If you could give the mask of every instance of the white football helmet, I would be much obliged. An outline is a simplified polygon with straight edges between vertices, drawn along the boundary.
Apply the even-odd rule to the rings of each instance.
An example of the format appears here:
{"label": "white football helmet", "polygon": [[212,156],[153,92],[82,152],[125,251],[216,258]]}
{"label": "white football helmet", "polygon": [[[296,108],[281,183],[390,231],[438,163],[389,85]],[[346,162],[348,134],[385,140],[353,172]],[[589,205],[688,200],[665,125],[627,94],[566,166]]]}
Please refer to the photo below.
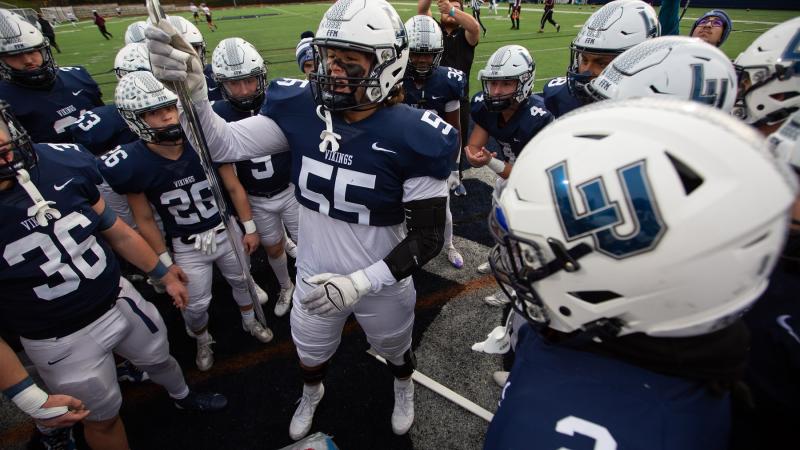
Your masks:
{"label": "white football helmet", "polygon": [[[408,34],[409,46],[409,59],[408,66],[406,70],[407,74],[412,76],[417,79],[427,79],[440,64],[444,49],[442,32],[440,26],[432,17],[425,15],[418,15],[412,17],[405,23],[405,27]],[[411,59],[410,54],[426,54],[433,55],[433,61],[429,64],[414,63]]]}
{"label": "white football helmet", "polygon": [[542,130],[522,151],[490,217],[490,227],[498,243],[489,258],[499,284],[510,294],[513,306],[533,324],[566,333],[579,332],[601,337],[641,333],[657,337],[684,337],[711,333],[739,317],[766,289],[770,273],[782,250],[798,183],[788,167],[771,156],[757,132],[724,112],[698,103],[665,98],[644,98],[611,102],[599,102],[574,111]]}
{"label": "white football helmet", "polygon": [[118,80],[128,73],[138,71],[150,71],[151,69],[148,50],[146,44],[142,43],[134,43],[126,44],[116,55],[114,63],[114,70]]}
{"label": "white football helmet", "polygon": [[777,159],[788,162],[800,175],[800,111],[797,111],[784,122],[782,126],[768,137],[768,143],[769,149]]}
{"label": "white football helmet", "polygon": [[596,100],[612,99],[617,100],[636,97],[667,96],[704,103],[730,113],[736,97],[736,75],[733,65],[726,55],[716,47],[696,38],[673,36],[666,36],[645,41],[626,51],[614,59],[599,76],[586,84],[587,92]]}
{"label": "white football helmet", "polygon": [[[167,19],[170,23],[195,50],[200,58],[201,62],[205,65],[206,47],[206,43],[199,29],[190,21],[181,16],[173,15],[168,15]],[[147,24],[152,23],[148,17]]]}
{"label": "white football helmet", "polygon": [[[215,81],[222,86],[222,93],[224,98],[237,108],[244,111],[251,111],[260,107],[264,101],[267,77],[267,69],[263,59],[256,48],[248,42],[240,38],[228,38],[222,40],[214,50],[212,56],[212,68]],[[225,82],[245,79],[254,77],[258,79],[258,86],[255,92],[249,96],[237,98],[231,95],[225,87]]]}
{"label": "white football helmet", "polygon": [[55,81],[58,69],[51,52],[49,41],[44,37],[39,29],[20,16],[5,9],[0,9],[0,56],[8,56],[35,51],[39,51],[42,56],[42,65],[36,69],[26,70],[17,70],[8,65],[0,58],[0,78],[21,86],[36,88],[49,88]]}
{"label": "white football helmet", "polygon": [[124,42],[127,44],[134,43],[144,43],[146,38],[145,37],[145,29],[148,23],[144,21],[137,21],[132,23],[127,27],[124,38]]}
{"label": "white football helmet", "polygon": [[[408,59],[408,40],[404,25],[394,8],[384,0],[339,0],[326,11],[312,42],[315,51],[317,72],[309,74],[316,102],[327,110],[336,111],[357,108],[382,102],[396,91],[396,86],[402,82]],[[370,55],[373,59],[372,66],[366,74],[357,68],[356,72],[345,77],[333,77],[329,67],[328,52],[330,48],[363,52]],[[359,87],[365,87],[365,96],[361,102],[356,101],[354,94]],[[351,88],[351,93],[334,92],[334,86],[338,88],[347,87]],[[337,81],[345,80],[345,84],[338,84]]]}
{"label": "white football helmet", "polygon": [[739,90],[736,104],[733,113],[747,123],[757,127],[763,125],[770,125],[778,123],[800,107],[800,16],[773,27],[758,37],[746,50],[739,54],[734,63],[739,74]]}
{"label": "white football helmet", "polygon": [[[484,95],[484,103],[489,111],[501,111],[511,106],[512,102],[522,103],[529,96],[534,84],[535,76],[535,61],[526,48],[519,45],[508,45],[500,48],[493,53],[488,60],[485,68],[479,71],[478,78],[482,82]],[[488,82],[494,80],[517,80],[517,87],[515,92],[507,95],[497,96],[490,96]]]}
{"label": "white football helmet", "polygon": [[570,65],[567,71],[567,85],[572,95],[584,101],[590,100],[583,86],[595,76],[588,72],[581,73],[579,68],[581,59],[584,53],[615,56],[632,47],[646,40],[660,35],[660,24],[655,10],[648,4],[640,0],[615,0],[606,4],[591,15],[571,44],[571,54]]}
{"label": "white football helmet", "polygon": [[129,73],[119,80],[115,92],[115,104],[120,114],[133,132],[143,140],[150,143],[169,142],[177,142],[183,138],[183,133],[180,124],[157,128],[150,127],[142,117],[143,113],[159,109],[177,104],[177,96],[164,86],[150,71],[137,71]]}
{"label": "white football helmet", "polygon": [[[0,129],[8,140],[8,145],[3,145],[0,149],[0,160],[6,161],[4,165],[0,165],[0,180],[15,179],[21,170],[26,170],[30,171],[37,163],[37,156],[34,150],[32,141],[24,128],[13,113],[8,103],[0,98]],[[13,152],[10,156],[10,161],[8,152]]]}

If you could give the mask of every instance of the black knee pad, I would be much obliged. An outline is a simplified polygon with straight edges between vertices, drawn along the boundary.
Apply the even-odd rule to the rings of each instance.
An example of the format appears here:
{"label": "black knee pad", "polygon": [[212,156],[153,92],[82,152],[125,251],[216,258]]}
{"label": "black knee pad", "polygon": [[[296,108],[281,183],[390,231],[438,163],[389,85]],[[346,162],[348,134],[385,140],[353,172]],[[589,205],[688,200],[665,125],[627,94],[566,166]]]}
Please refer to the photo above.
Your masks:
{"label": "black knee pad", "polygon": [[329,363],[327,361],[322,364],[317,366],[314,368],[308,368],[301,365],[302,377],[305,384],[317,384],[323,381],[327,373]]}
{"label": "black knee pad", "polygon": [[395,378],[407,378],[411,376],[416,367],[416,358],[413,350],[409,349],[403,355],[404,364],[400,365],[396,365],[387,359],[387,365],[390,371]]}

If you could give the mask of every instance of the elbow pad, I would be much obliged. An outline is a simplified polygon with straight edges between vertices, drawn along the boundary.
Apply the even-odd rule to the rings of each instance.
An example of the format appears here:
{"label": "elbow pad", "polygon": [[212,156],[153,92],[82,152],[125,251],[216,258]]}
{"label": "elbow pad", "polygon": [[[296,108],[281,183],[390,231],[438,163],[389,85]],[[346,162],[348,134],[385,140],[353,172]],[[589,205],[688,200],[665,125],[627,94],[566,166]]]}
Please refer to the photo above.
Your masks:
{"label": "elbow pad", "polygon": [[397,245],[384,260],[390,271],[397,281],[410,275],[417,269],[439,254],[444,244],[444,230],[446,218],[447,197],[436,197],[427,199],[412,201],[404,204],[405,214],[405,221],[408,232],[406,238]]}

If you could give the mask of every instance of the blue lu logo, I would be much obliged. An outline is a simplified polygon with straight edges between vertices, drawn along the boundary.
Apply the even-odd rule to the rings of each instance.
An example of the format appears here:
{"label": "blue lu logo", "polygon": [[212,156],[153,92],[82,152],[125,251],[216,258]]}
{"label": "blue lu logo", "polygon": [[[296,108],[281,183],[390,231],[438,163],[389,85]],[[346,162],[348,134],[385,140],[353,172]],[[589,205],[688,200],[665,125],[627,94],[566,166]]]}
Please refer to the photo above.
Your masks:
{"label": "blue lu logo", "polygon": [[704,79],[704,66],[701,64],[691,64],[692,74],[692,78],[691,99],[695,101],[719,108],[723,105],[727,96],[729,80],[727,78],[715,79]]}
{"label": "blue lu logo", "polygon": [[652,250],[657,246],[667,229],[660,214],[647,177],[645,160],[616,169],[625,195],[625,203],[630,210],[630,216],[633,221],[633,231],[624,236],[617,234],[616,227],[626,224],[619,201],[609,201],[604,178],[597,177],[575,187],[581,192],[583,214],[578,212],[565,160],[547,170],[553,195],[562,229],[568,242],[591,235],[594,239],[597,250],[618,260]]}

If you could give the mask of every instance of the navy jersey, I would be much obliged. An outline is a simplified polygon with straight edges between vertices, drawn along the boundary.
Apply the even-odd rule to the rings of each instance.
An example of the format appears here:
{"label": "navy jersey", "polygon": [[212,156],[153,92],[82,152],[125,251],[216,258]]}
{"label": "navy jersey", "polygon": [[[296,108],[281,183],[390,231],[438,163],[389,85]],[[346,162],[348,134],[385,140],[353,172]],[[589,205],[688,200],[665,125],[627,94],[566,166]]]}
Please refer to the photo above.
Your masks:
{"label": "navy jersey", "polygon": [[20,121],[34,142],[71,142],[71,135],[67,131],[67,127],[76,121],[85,112],[103,104],[99,87],[83,67],[59,67],[54,85],[48,90],[40,90],[23,87],[4,81],[0,81],[0,97],[9,103],[15,115]]}
{"label": "navy jersey", "polygon": [[403,85],[405,93],[404,103],[420,109],[430,110],[434,110],[440,117],[444,117],[446,104],[451,101],[457,101],[465,95],[465,78],[464,73],[459,70],[447,67],[440,66],[435,68],[431,76],[425,80],[424,85],[420,88],[417,87],[413,79],[408,77],[403,80]]}
{"label": "navy jersey", "polygon": [[[257,196],[271,196],[283,191],[289,186],[291,175],[291,155],[288,151],[276,154],[263,156],[249,160],[235,162],[237,175],[246,192],[250,195]],[[217,114],[228,122],[237,121],[251,116],[250,112],[238,110],[227,100],[215,102],[212,107]]]}
{"label": "navy jersey", "polygon": [[206,64],[204,68],[204,73],[206,80],[209,100],[213,102],[216,101],[223,100],[223,96],[221,90],[222,86],[217,84],[213,76],[213,72],[212,68],[210,64]]}
{"label": "navy jersey", "polygon": [[46,200],[56,202],[53,206],[62,214],[59,220],[50,220],[47,226],[42,227],[26,212],[34,203],[19,184],[6,191],[0,191],[0,240],[3,256],[0,261],[0,321],[5,328],[23,336],[40,335],[62,324],[76,321],[97,308],[114,300],[119,289],[119,266],[111,248],[101,236],[98,228],[99,218],[91,207],[101,198],[96,185],[102,181],[93,156],[75,144],[33,144],[39,159],[37,165],[30,170],[31,179]]}
{"label": "navy jersey", "polygon": [[612,358],[545,343],[530,326],[524,325],[520,331],[514,366],[502,394],[500,404],[485,438],[485,449],[522,449],[527,450],[568,448],[572,450],[606,449],[713,450],[727,449],[730,429],[730,401],[728,396],[716,397],[710,394],[702,383],[659,374]]}
{"label": "navy jersey", "polygon": [[287,79],[272,81],[261,113],[275,121],[287,137],[292,156],[292,180],[296,187],[296,198],[303,206],[342,221],[377,226],[400,225],[405,219],[402,203],[404,182],[410,178],[431,177],[444,180],[449,176],[449,156],[456,152],[459,137],[454,128],[434,113],[400,105],[378,109],[366,119],[350,124],[336,114],[332,115],[334,132],[341,135],[339,151],[319,152],[320,134],[326,125],[316,115],[316,107],[308,81]]}
{"label": "navy jersey", "polygon": [[120,145],[132,142],[139,139],[120,115],[114,104],[100,106],[86,112],[74,123],[67,128],[74,142],[82,145],[96,155],[100,155]]}
{"label": "navy jersey", "polygon": [[488,111],[483,100],[484,92],[479,92],[472,98],[471,109],[471,116],[474,122],[486,130],[488,134],[496,140],[500,146],[498,157],[512,164],[527,143],[544,127],[554,120],[553,116],[545,107],[542,98],[536,95],[530,95],[511,117],[508,122],[500,126],[501,113]]}
{"label": "navy jersey", "polygon": [[546,108],[557,118],[562,116],[571,111],[585,105],[571,94],[567,85],[567,77],[558,77],[549,81],[545,86],[543,92],[543,96]]}
{"label": "navy jersey", "polygon": [[120,146],[105,155],[99,165],[101,173],[111,187],[119,194],[144,193],[162,219],[167,236],[171,238],[189,236],[216,227],[221,221],[217,206],[199,157],[187,142],[180,157],[174,161],[163,157],[150,150],[142,140]]}

